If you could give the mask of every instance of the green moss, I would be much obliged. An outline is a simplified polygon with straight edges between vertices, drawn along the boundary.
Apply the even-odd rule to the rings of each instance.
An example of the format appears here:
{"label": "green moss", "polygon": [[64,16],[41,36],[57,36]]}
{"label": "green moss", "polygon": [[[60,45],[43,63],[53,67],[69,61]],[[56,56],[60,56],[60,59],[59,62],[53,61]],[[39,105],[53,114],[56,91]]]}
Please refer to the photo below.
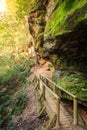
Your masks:
{"label": "green moss", "polygon": [[87,93],[86,95],[87,91],[87,81],[86,77],[83,76],[85,75],[77,74],[71,74],[67,73],[67,75],[63,75],[59,78],[58,83],[59,85],[68,91],[76,95],[77,95],[78,98],[85,100],[87,100]]}
{"label": "green moss", "polygon": [[85,20],[85,15],[82,11],[78,17],[77,16],[76,22],[79,22],[83,20],[84,18]]}
{"label": "green moss", "polygon": [[35,8],[37,5],[37,1],[35,0],[32,2],[32,4]]}
{"label": "green moss", "polygon": [[[51,36],[53,37],[57,35],[65,33],[71,30],[68,29],[67,31],[66,27],[67,25],[68,27],[67,22],[68,17],[75,13],[75,11],[76,11],[82,8],[87,2],[87,0],[80,0],[79,2],[76,0],[71,0],[73,1],[66,0],[68,1],[65,1],[62,3],[60,5],[53,13],[51,16],[51,17],[47,22],[46,28],[45,31],[45,37],[49,37]],[[80,14],[80,17],[79,15],[78,13],[78,18],[79,16],[82,21],[84,18],[84,14]],[[78,19],[77,21],[79,21]]]}

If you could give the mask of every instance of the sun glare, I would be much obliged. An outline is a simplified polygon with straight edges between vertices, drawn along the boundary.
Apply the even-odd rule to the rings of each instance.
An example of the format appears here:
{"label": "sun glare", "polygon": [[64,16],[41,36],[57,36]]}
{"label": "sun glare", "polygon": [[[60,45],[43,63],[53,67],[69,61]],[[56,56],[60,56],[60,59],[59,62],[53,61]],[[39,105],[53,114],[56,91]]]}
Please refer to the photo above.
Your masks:
{"label": "sun glare", "polygon": [[0,0],[0,12],[5,12],[6,10],[6,0]]}

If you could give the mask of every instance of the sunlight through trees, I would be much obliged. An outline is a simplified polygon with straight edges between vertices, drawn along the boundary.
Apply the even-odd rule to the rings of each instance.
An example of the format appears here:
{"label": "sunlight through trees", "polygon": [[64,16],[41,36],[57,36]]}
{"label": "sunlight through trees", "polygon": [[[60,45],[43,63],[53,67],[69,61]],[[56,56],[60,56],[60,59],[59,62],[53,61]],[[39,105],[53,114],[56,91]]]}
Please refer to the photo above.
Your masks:
{"label": "sunlight through trees", "polygon": [[5,12],[6,10],[6,0],[0,0],[0,12]]}

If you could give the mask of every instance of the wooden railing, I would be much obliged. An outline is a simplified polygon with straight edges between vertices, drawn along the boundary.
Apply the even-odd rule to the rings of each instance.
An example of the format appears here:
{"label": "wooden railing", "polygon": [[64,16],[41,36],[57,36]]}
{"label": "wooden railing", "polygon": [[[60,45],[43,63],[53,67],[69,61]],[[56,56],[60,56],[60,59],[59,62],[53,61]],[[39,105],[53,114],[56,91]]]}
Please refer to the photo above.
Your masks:
{"label": "wooden railing", "polygon": [[77,96],[73,94],[61,87],[57,84],[48,78],[41,75],[40,77],[44,80],[48,81],[49,82],[54,85],[53,91],[55,92],[53,93],[57,93],[56,90],[58,89],[68,95],[72,97],[73,99],[73,124],[76,125],[78,124],[78,100]]}
{"label": "wooden railing", "polygon": [[53,95],[56,100],[56,114],[57,118],[56,122],[57,124],[56,125],[57,129],[60,123],[60,98],[56,93],[52,91],[46,83],[45,84],[41,78],[39,78],[39,79],[43,85],[43,96],[45,101],[45,91],[47,88],[47,92],[48,91]]}
{"label": "wooden railing", "polygon": [[[48,78],[41,75],[37,78],[36,76],[37,82],[36,88],[38,85],[38,83],[41,83],[43,87],[43,91],[42,94],[44,101],[45,99],[45,91],[47,90],[48,91],[55,97],[56,101],[56,109],[57,123],[57,129],[60,123],[60,97],[57,92],[57,89],[62,92],[63,92],[71,97],[72,97],[73,101],[73,124],[76,125],[78,124],[78,101],[77,97],[73,94],[62,88],[57,84]],[[51,86],[53,86],[53,91],[50,86],[53,85]],[[52,85],[49,86],[50,83]]]}
{"label": "wooden railing", "polygon": [[[46,91],[49,91],[53,96],[56,101],[56,114],[55,112],[56,116],[56,127],[58,130],[60,123],[60,98],[56,93],[51,90],[46,82],[45,78],[44,80],[42,76],[38,77],[38,79],[36,76],[35,80],[36,79],[35,81],[36,87],[35,86],[36,90],[38,86],[40,90],[41,85],[42,87],[43,91],[42,89],[42,93],[39,98],[40,100],[41,98],[42,96],[44,101],[46,100]],[[54,119],[52,119],[50,123],[49,123],[47,128],[46,129],[46,130],[50,130],[51,127],[49,126],[51,125],[52,125]],[[39,116],[41,113],[40,111],[40,113]],[[54,116],[55,116],[55,115],[54,114]],[[50,125],[49,125],[49,124],[50,124]]]}

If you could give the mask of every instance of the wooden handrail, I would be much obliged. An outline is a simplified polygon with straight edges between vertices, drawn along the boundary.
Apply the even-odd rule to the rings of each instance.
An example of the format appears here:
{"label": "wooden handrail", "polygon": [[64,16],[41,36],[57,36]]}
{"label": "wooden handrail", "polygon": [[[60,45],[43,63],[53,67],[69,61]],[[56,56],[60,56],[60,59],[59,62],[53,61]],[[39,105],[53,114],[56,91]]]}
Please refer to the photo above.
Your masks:
{"label": "wooden handrail", "polygon": [[[73,98],[73,115],[74,121],[73,119],[73,124],[76,125],[78,124],[78,104],[77,99],[78,99],[76,95],[73,94],[62,88],[54,82],[48,78],[43,76],[44,75],[40,75],[41,79],[45,78],[43,79],[45,79],[54,85],[59,89],[67,94]],[[44,82],[42,81],[43,82],[45,87],[49,90],[51,90],[49,91],[55,95],[55,93],[50,89],[48,89],[48,88]],[[57,96],[58,96],[58,95],[57,94]]]}
{"label": "wooden handrail", "polygon": [[60,99],[60,97],[49,88],[40,78],[39,79],[45,87],[56,99]]}
{"label": "wooden handrail", "polygon": [[60,97],[49,88],[46,84],[47,83],[43,83],[45,82],[40,78],[42,77],[38,77],[39,81],[43,84],[43,98],[45,101],[45,87],[56,99],[56,114],[57,118],[56,120],[56,124],[57,130],[60,124]]}
{"label": "wooden handrail", "polygon": [[[42,75],[39,76],[44,77],[44,79],[46,79],[51,83],[57,87],[59,89],[67,94],[73,98],[77,98],[77,100],[82,101],[84,101],[84,99],[80,98],[73,94],[61,87],[50,79],[46,77],[45,77]],[[87,101],[86,99],[85,101]]]}
{"label": "wooden handrail", "polygon": [[[64,89],[54,82],[48,78],[46,77],[43,78],[46,79],[51,83],[57,87],[57,88],[71,96],[71,97],[76,98],[76,95],[75,95]],[[42,78],[42,75],[41,76]]]}

